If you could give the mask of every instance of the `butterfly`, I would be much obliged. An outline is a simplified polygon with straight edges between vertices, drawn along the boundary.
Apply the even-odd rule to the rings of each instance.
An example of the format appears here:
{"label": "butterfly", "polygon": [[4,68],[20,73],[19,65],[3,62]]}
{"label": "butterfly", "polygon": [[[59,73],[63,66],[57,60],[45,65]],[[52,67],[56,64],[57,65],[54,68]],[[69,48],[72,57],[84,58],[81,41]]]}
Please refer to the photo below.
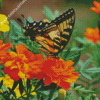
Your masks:
{"label": "butterfly", "polygon": [[[36,22],[37,21],[29,22],[24,16],[23,14],[22,17],[25,18],[27,24],[22,28],[26,30],[25,33],[25,35],[30,37],[31,40],[36,42],[42,45],[41,46],[39,49],[40,50],[46,53],[48,56],[58,58],[58,53],[62,51],[65,47],[69,41],[70,38],[72,33],[75,22],[75,12],[73,8],[70,8],[58,17],[57,17],[53,20],[50,22],[44,22],[42,21]],[[24,24],[20,18],[16,19],[23,24]]]}

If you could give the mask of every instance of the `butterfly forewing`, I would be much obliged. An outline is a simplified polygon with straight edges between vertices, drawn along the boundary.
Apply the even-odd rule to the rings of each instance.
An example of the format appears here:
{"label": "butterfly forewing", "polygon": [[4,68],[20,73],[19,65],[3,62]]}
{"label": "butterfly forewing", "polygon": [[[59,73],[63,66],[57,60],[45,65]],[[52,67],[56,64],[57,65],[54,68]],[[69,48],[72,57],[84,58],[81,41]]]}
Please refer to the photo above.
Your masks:
{"label": "butterfly forewing", "polygon": [[61,41],[61,46],[59,52],[65,47],[69,40],[72,33],[73,27],[74,27],[75,19],[75,13],[73,9],[72,8],[70,9],[61,15],[57,18],[54,20],[58,20],[55,22],[57,22],[57,26],[60,31]]}
{"label": "butterfly forewing", "polygon": [[[69,9],[61,15],[53,20],[52,20],[50,25],[47,26],[49,27],[44,27],[43,30],[44,31],[48,34],[49,38],[48,39],[42,38],[44,39],[39,39],[43,42],[41,43],[39,43],[43,45],[41,46],[43,47],[39,48],[41,51],[43,51],[49,55],[56,55],[64,49],[64,48],[67,44],[69,40],[72,33],[73,27],[74,27],[75,19],[75,13],[72,7],[71,9]],[[40,42],[38,41],[37,41],[38,43]]]}

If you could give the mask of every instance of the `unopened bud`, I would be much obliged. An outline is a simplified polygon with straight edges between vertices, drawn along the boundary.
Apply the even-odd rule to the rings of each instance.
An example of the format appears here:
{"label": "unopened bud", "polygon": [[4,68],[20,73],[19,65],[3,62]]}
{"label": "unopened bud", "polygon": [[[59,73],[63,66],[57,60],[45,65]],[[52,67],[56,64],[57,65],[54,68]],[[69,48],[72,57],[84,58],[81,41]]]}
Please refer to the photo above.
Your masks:
{"label": "unopened bud", "polygon": [[58,98],[58,100],[65,100],[66,94],[66,90],[62,89],[59,89]]}

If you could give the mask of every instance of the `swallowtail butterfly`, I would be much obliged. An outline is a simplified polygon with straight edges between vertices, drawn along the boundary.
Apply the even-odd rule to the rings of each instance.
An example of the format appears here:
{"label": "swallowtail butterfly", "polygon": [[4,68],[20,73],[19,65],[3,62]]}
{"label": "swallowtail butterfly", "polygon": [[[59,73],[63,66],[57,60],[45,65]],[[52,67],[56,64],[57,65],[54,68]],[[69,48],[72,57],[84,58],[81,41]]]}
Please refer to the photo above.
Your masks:
{"label": "swallowtail butterfly", "polygon": [[[57,17],[49,23],[50,22],[45,22],[41,21],[37,22],[36,21],[30,22],[26,19],[27,25],[22,28],[26,30],[25,33],[25,35],[30,37],[31,40],[36,42],[42,45],[41,46],[39,49],[40,50],[44,52],[49,56],[58,58],[58,53],[62,51],[67,44],[71,36],[73,29],[75,21],[75,13],[73,8],[71,8],[69,9],[58,17]],[[24,24],[20,18],[16,19],[23,24]],[[23,14],[22,16],[24,18],[25,18]]]}

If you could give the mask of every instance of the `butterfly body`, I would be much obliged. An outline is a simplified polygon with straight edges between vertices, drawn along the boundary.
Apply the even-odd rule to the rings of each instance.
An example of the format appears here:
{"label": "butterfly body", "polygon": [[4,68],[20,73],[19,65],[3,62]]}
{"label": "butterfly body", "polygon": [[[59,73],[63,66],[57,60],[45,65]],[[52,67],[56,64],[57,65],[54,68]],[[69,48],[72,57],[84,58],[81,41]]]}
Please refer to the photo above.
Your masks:
{"label": "butterfly body", "polygon": [[24,27],[22,28],[26,30],[24,34],[27,36],[29,36],[32,41],[36,41],[35,40],[36,35],[46,36],[48,36],[44,34],[46,33],[41,30],[44,28],[44,27],[49,25],[49,23],[48,22],[44,22],[40,21],[38,22],[35,21],[31,23],[30,22]]}
{"label": "butterfly body", "polygon": [[28,24],[28,25],[23,28],[26,30],[25,35],[30,36],[30,39],[42,45],[41,46],[39,49],[44,52],[48,55],[52,57],[56,57],[57,58],[59,52],[61,52],[65,47],[69,41],[70,38],[72,33],[75,21],[75,13],[73,8],[72,8],[70,9],[69,9],[61,15],[50,22],[51,23],[45,22],[41,22],[43,21],[37,22],[31,22],[33,23],[32,25],[29,21]]}

